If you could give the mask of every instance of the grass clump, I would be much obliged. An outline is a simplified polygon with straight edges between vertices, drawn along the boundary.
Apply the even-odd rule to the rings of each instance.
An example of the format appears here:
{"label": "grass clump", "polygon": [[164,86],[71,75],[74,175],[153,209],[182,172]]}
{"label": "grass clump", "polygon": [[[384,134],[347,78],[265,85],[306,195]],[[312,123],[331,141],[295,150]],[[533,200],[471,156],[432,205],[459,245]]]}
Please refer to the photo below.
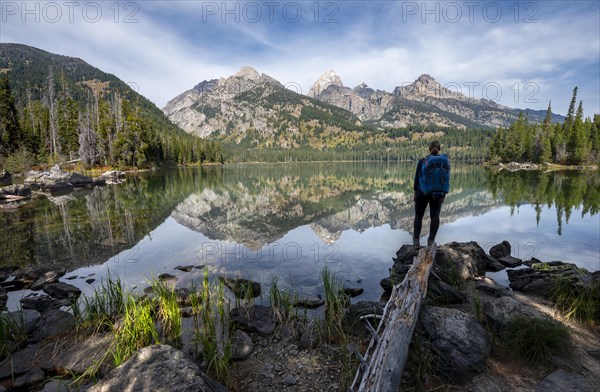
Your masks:
{"label": "grass clump", "polygon": [[216,379],[226,384],[229,378],[229,365],[231,357],[232,345],[229,335],[229,314],[228,303],[225,297],[223,281],[211,284],[208,277],[208,272],[205,268],[202,284],[198,289],[193,291],[189,298],[191,304],[194,323],[194,340],[198,343],[202,345],[202,354],[208,366],[209,371],[213,373]]}
{"label": "grass clump", "polygon": [[86,296],[82,296],[83,311],[80,311],[78,307],[73,307],[74,313],[79,316],[78,319],[83,326],[94,326],[97,331],[111,330],[116,320],[123,316],[126,307],[125,298],[126,294],[120,278],[113,280],[109,274],[108,278],[103,280],[100,287],[94,290],[93,295],[89,298]]}
{"label": "grass clump", "polygon": [[23,345],[27,339],[27,335],[24,326],[24,322],[22,313],[12,313],[17,315],[17,317],[11,316],[5,313],[0,313],[0,360],[2,359]]}
{"label": "grass clump", "polygon": [[582,284],[578,284],[567,278],[558,279],[555,289],[553,298],[558,309],[565,314],[566,319],[574,319],[586,324],[594,326],[600,325],[600,281],[592,282],[588,287]]}
{"label": "grass clump", "polygon": [[569,331],[567,327],[557,321],[520,316],[511,319],[505,330],[504,343],[504,347],[507,353],[515,359],[534,364],[541,364],[546,362],[554,356],[559,355],[569,354],[571,350],[571,343]]}
{"label": "grass clump", "polygon": [[153,344],[160,344],[159,336],[154,321],[154,305],[149,299],[141,299],[134,295],[128,295],[125,304],[125,312],[121,324],[116,327],[115,340],[115,345],[113,353],[114,365],[118,366],[129,358],[138,349]]}
{"label": "grass clump", "polygon": [[157,279],[152,279],[150,285],[155,295],[153,299],[156,304],[156,316],[162,327],[162,334],[166,343],[178,347],[180,343],[182,320],[180,308],[178,301],[177,294],[174,288],[167,284]]}
{"label": "grass clump", "polygon": [[332,344],[337,347],[337,357],[340,362],[341,367],[340,382],[340,391],[351,385],[353,377],[355,373],[358,362],[355,354],[357,350],[355,341],[346,331],[344,327],[344,317],[346,309],[350,302],[348,296],[343,291],[343,286],[342,279],[326,267],[321,270],[321,278],[325,299],[325,306],[324,317],[321,324],[320,329],[321,338],[327,343]]}

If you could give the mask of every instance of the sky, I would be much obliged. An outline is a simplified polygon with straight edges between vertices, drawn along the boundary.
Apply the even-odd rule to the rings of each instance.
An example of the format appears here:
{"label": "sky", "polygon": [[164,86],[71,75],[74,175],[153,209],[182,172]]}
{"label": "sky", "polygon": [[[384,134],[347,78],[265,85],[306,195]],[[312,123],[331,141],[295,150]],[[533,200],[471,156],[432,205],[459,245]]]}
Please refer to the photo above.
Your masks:
{"label": "sky", "polygon": [[444,86],[475,98],[485,98],[510,107],[545,110],[551,100],[554,113],[566,114],[573,88],[578,85],[578,100],[582,100],[586,117],[600,112],[600,1],[359,1],[163,1],[16,1],[0,0],[0,41],[30,45],[53,53],[77,57],[102,70],[116,75],[161,108],[171,99],[202,81],[230,76],[246,64],[278,80],[288,88],[306,94],[310,86],[327,70],[334,69],[346,86],[353,87],[363,82],[375,89],[393,91],[394,87],[411,83],[421,74],[429,74]]}

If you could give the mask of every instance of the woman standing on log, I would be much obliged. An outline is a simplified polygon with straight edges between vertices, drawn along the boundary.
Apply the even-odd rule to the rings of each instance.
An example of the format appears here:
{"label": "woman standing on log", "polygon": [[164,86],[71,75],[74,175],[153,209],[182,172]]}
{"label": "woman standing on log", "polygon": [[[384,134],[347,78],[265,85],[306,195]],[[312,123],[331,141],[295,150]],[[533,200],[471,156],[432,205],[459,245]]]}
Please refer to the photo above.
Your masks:
{"label": "woman standing on log", "polygon": [[429,234],[427,245],[429,246],[433,244],[439,227],[439,217],[442,205],[449,190],[450,174],[450,162],[446,154],[440,154],[441,148],[439,141],[432,141],[429,146],[429,150],[430,154],[420,160],[417,165],[414,181],[414,192],[415,212],[413,238],[413,247],[420,247],[420,237],[422,225],[422,221],[427,205],[429,205],[431,218]]}

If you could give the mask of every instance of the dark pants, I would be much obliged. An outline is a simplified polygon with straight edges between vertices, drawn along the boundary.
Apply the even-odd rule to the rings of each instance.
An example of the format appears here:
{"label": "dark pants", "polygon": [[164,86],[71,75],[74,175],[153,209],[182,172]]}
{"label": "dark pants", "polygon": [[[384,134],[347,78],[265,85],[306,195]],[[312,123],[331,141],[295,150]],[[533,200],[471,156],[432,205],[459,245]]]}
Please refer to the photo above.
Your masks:
{"label": "dark pants", "polygon": [[434,199],[431,195],[426,195],[419,191],[418,190],[415,200],[415,210],[414,227],[413,238],[420,238],[423,217],[428,204],[430,207],[430,214],[431,220],[428,241],[434,241],[439,227],[439,217],[442,205],[444,201],[444,197]]}

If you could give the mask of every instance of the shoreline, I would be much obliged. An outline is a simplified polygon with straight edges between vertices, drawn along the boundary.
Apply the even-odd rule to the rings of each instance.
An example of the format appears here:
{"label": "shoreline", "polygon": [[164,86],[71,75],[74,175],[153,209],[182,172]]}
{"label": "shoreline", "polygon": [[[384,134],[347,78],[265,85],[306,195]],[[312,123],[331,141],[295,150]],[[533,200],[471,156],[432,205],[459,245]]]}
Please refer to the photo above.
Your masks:
{"label": "shoreline", "polygon": [[[358,330],[348,329],[347,314],[355,314],[351,320],[359,320],[360,297],[350,303],[337,291],[342,287],[343,277],[323,276],[323,282],[333,283],[333,292],[325,290],[322,301],[312,298],[323,318],[307,319],[306,312],[292,305],[294,295],[271,288],[269,297],[272,303],[268,306],[257,305],[252,298],[258,289],[247,281],[203,284],[205,294],[229,300],[229,311],[213,313],[226,315],[225,335],[220,335],[214,327],[203,318],[203,310],[192,299],[180,301],[180,295],[194,296],[193,292],[176,289],[176,280],[167,274],[158,278],[145,293],[135,297],[136,306],[156,306],[161,309],[163,302],[177,300],[177,313],[168,317],[180,320],[180,329],[185,323],[201,331],[192,334],[198,341],[184,339],[182,328],[169,339],[169,331],[163,311],[157,311],[155,322],[162,326],[160,342],[172,345],[197,358],[199,369],[229,386],[230,390],[249,390],[278,391],[285,387],[289,390],[340,390],[359,362],[353,354],[345,355],[345,346],[363,347],[369,338]],[[498,325],[506,322],[505,312],[552,320],[571,328],[577,355],[592,355],[585,352],[589,347],[600,349],[600,341],[590,337],[594,330],[565,318],[550,301],[527,292],[506,290],[480,274],[483,269],[496,268],[497,259],[471,243],[450,243],[439,246],[443,253],[440,260],[436,259],[436,277],[430,277],[429,291],[439,293],[432,297],[428,294],[425,309],[426,314],[444,314],[449,311],[483,325],[483,334],[493,336],[502,332]],[[458,384],[470,391],[482,390],[486,383],[502,382],[516,387],[524,378],[532,391],[558,368],[572,372],[572,368],[564,367],[564,358],[557,362],[552,360],[541,368],[518,365],[495,339],[491,337],[491,352],[474,361],[472,367],[466,370],[468,381]],[[74,335],[72,324],[51,342],[74,346],[68,353],[80,353],[92,346],[102,352],[91,356],[108,366],[100,375],[105,380],[114,366],[103,360],[114,356],[105,354],[117,347],[108,342],[115,341],[125,324],[120,319],[127,316],[118,315],[107,324],[97,318],[104,328],[79,323],[73,318],[71,322],[78,326]],[[431,367],[425,374],[412,373],[422,365],[419,359],[409,359],[403,386],[412,387],[425,381],[420,378],[427,375],[425,383],[431,387],[456,385],[458,379],[446,380]],[[206,357],[198,354],[198,342],[210,348],[207,332],[211,335],[223,337],[232,351],[222,359],[213,358],[221,368],[212,367]],[[391,280],[402,278],[415,252],[411,246],[402,246],[392,266]],[[560,271],[566,266],[549,263],[538,263],[532,259],[533,264],[526,271]],[[86,368],[78,367],[74,373],[88,380],[90,375]],[[426,338],[428,329],[435,324],[423,324],[417,333]],[[6,362],[0,364],[0,384],[10,386],[2,372]],[[15,379],[31,371],[12,364],[18,370]],[[600,381],[584,373],[587,382],[600,386]],[[512,367],[512,374],[493,371],[504,366]],[[372,313],[376,302],[361,306]],[[27,347],[12,354],[13,359],[20,358],[19,352],[32,349]],[[491,253],[508,251],[499,245]],[[116,286],[114,282],[102,286],[109,289]],[[92,343],[103,341],[102,349]],[[182,266],[182,271],[191,270],[192,266]],[[65,361],[60,354],[56,361]],[[85,361],[90,367],[94,361]],[[500,259],[501,263],[513,261]],[[244,298],[237,298],[236,292]]]}

